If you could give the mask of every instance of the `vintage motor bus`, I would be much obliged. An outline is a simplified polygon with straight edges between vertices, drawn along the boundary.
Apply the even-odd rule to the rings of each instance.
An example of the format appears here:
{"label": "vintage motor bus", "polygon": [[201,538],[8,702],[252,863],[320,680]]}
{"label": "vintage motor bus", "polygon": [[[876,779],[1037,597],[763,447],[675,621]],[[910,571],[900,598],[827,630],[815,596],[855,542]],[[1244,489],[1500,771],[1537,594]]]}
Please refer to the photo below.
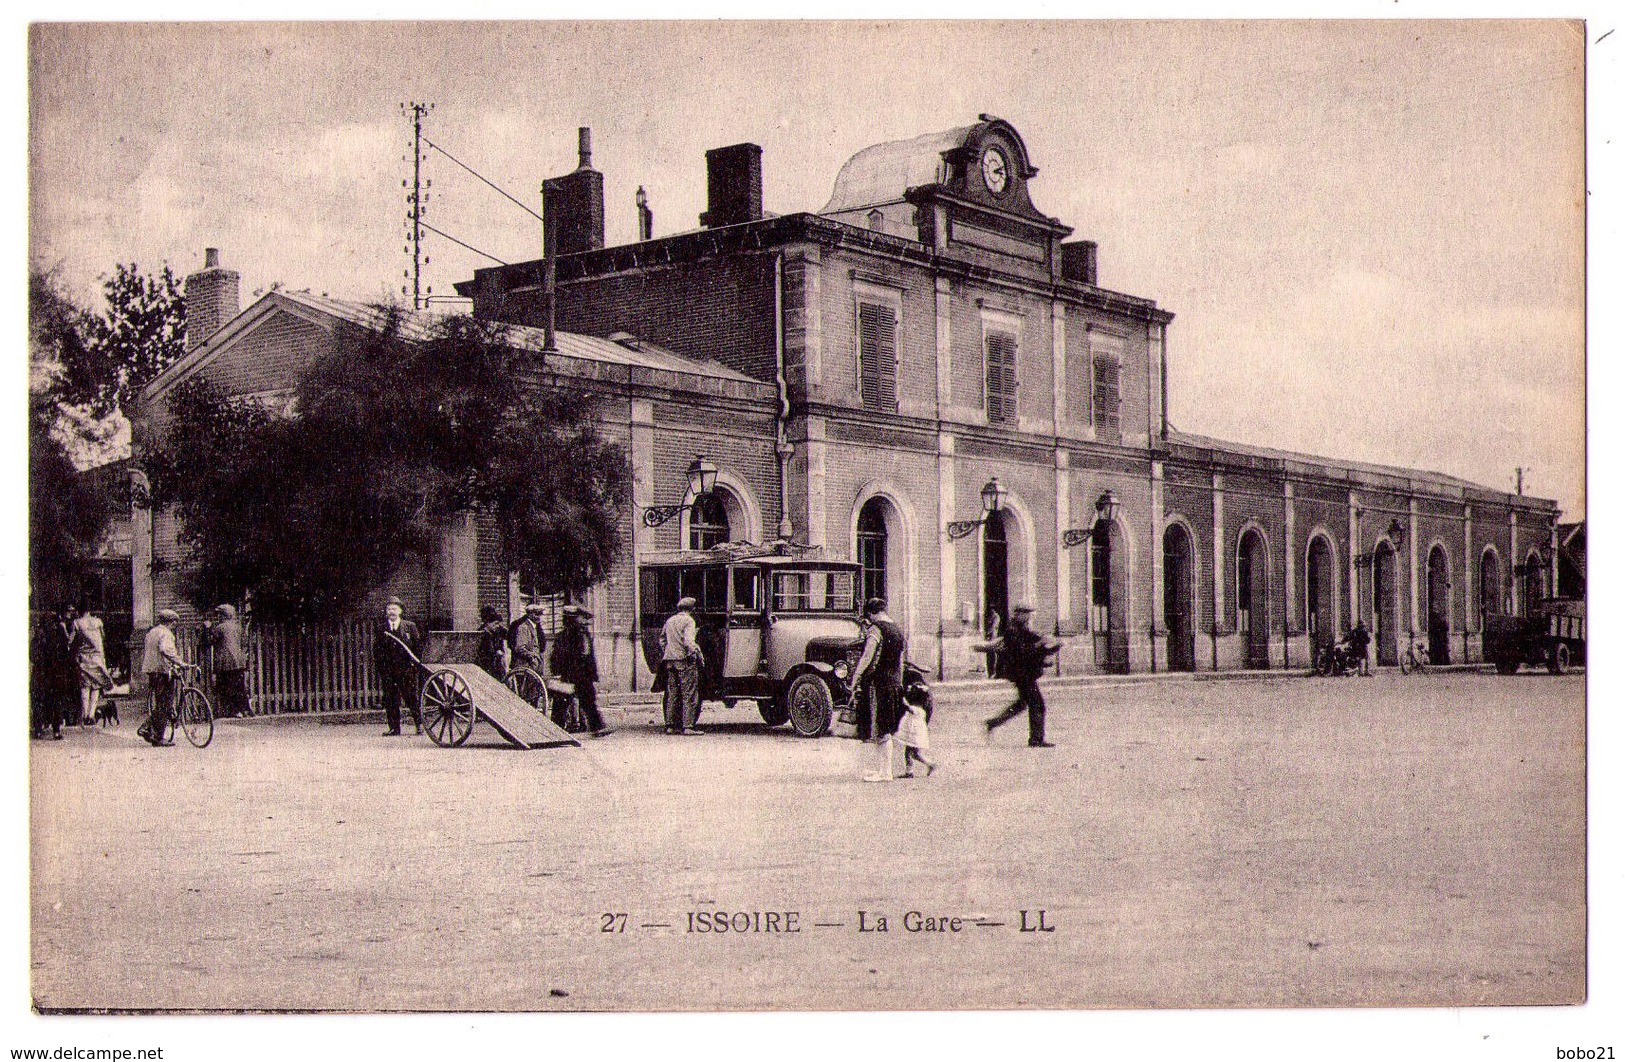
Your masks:
{"label": "vintage motor bus", "polygon": [[646,664],[658,675],[662,658],[661,629],[683,596],[693,597],[705,663],[701,677],[701,700],[754,701],[765,723],[774,727],[788,721],[799,735],[817,738],[829,729],[834,712],[850,697],[848,677],[860,639],[857,563],[823,559],[820,551],[783,543],[761,546],[728,543],[707,551],[670,551],[645,556],[639,566],[641,637]]}

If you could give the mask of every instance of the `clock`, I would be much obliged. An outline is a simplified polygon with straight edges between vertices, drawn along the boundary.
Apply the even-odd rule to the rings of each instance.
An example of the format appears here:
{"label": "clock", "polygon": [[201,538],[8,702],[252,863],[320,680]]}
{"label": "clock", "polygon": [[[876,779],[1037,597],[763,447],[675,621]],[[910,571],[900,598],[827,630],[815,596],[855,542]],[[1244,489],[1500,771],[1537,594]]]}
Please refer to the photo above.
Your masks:
{"label": "clock", "polygon": [[1008,185],[1009,169],[1007,160],[1002,151],[995,147],[990,147],[984,151],[981,160],[981,168],[983,180],[989,191],[996,195],[1002,194]]}

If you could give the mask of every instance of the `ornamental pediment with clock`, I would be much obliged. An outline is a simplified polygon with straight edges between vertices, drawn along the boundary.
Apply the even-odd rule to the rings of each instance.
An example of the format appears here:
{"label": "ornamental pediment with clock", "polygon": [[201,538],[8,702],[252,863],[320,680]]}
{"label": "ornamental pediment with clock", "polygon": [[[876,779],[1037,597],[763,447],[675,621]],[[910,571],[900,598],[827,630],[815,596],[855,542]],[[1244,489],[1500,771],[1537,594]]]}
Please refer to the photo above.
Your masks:
{"label": "ornamental pediment with clock", "polygon": [[977,125],[966,128],[961,142],[941,152],[940,182],[908,189],[906,197],[920,209],[922,218],[929,212],[933,225],[947,223],[946,244],[966,244],[985,250],[1043,262],[1049,254],[1052,241],[1071,232],[1070,228],[1038,210],[1029,195],[1029,183],[1039,170],[1030,160],[1025,143],[1012,124],[985,113]]}

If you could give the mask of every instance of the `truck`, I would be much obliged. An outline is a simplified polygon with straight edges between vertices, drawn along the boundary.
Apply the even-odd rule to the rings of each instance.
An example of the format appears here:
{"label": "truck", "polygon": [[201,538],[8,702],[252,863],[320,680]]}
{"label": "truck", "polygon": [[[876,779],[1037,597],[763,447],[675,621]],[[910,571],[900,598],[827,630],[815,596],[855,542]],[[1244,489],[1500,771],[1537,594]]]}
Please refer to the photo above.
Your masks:
{"label": "truck", "polygon": [[1535,605],[1527,615],[1507,615],[1487,613],[1484,618],[1484,658],[1493,663],[1500,674],[1511,675],[1522,665],[1543,666],[1552,674],[1563,674],[1572,666],[1584,666],[1586,650],[1585,600],[1581,599],[1548,598]]}

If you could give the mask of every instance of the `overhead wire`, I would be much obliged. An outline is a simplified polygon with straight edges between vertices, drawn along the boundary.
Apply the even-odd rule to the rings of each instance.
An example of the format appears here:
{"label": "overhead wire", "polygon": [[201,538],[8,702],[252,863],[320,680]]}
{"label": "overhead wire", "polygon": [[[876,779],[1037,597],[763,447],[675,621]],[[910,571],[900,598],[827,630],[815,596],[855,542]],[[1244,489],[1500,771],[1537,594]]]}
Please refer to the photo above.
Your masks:
{"label": "overhead wire", "polygon": [[423,142],[478,179],[539,221],[544,220],[541,216],[525,204],[442,148],[427,137],[423,137]]}

